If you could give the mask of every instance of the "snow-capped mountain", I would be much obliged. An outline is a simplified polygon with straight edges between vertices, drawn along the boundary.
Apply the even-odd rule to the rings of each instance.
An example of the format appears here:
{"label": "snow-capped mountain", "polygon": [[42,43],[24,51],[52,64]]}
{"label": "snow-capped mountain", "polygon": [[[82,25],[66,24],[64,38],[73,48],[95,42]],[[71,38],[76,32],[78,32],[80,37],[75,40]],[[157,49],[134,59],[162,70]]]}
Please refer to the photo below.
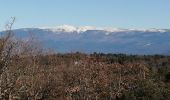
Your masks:
{"label": "snow-capped mountain", "polygon": [[127,29],[107,28],[98,28],[89,26],[77,27],[72,26],[68,25],[62,25],[64,26],[52,27],[31,28],[27,28],[17,29],[13,30],[17,38],[27,39],[28,38],[30,33],[35,35],[36,38],[43,43],[45,48],[51,48],[59,52],[75,52],[77,51],[89,53],[96,52],[113,53],[117,53],[138,54],[170,54],[170,29],[147,29],[143,30],[131,29]]}

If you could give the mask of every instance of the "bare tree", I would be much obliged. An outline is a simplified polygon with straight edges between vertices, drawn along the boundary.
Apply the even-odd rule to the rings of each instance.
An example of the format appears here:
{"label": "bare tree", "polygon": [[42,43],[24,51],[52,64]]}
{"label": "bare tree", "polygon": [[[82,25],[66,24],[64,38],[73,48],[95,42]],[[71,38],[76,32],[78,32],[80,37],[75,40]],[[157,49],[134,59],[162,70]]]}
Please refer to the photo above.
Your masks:
{"label": "bare tree", "polygon": [[15,17],[13,17],[11,22],[9,22],[6,26],[6,30],[4,34],[2,34],[2,36],[0,40],[0,97],[2,100],[2,96],[5,95],[4,91],[2,89],[2,81],[3,73],[5,73],[6,77],[6,83],[9,84],[10,84],[9,81],[9,79],[8,66],[11,59],[11,57],[12,51],[14,47],[14,43],[12,42],[12,38],[13,34],[12,31],[12,27],[15,21]]}

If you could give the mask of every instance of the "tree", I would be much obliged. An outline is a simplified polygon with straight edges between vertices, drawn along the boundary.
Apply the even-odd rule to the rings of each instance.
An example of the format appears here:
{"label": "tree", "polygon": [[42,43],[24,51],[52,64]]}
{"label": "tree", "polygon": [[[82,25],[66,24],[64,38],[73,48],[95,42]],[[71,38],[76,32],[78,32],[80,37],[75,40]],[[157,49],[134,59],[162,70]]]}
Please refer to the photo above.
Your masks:
{"label": "tree", "polygon": [[10,92],[10,88],[11,87],[7,86],[5,87],[9,87],[9,88],[7,88],[4,90],[2,90],[2,84],[3,84],[5,83],[2,83],[3,77],[4,74],[6,77],[6,85],[10,85],[9,81],[10,79],[8,69],[9,65],[12,55],[12,54],[14,47],[15,43],[16,42],[12,41],[12,37],[13,35],[12,30],[11,30],[13,25],[15,21],[15,18],[12,18],[12,21],[7,24],[6,26],[6,30],[4,34],[2,34],[2,36],[0,40],[0,98],[1,100],[4,95],[9,95],[5,97],[10,98],[10,93],[5,92],[3,91],[7,91],[9,90]]}

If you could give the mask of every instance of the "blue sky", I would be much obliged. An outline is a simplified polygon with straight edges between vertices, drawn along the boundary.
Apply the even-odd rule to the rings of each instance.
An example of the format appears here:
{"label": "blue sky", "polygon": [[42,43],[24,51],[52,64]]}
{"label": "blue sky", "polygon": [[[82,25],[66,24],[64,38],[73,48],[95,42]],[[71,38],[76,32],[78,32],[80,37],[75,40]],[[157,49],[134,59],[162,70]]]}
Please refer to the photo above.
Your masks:
{"label": "blue sky", "polygon": [[16,21],[14,27],[14,28],[33,27],[52,26],[56,26],[65,24],[78,26],[82,26],[86,25],[91,26],[105,27],[126,28],[133,28],[137,29],[150,28],[170,28],[170,0],[0,0],[0,30],[10,18],[10,17],[15,16],[17,20]]}

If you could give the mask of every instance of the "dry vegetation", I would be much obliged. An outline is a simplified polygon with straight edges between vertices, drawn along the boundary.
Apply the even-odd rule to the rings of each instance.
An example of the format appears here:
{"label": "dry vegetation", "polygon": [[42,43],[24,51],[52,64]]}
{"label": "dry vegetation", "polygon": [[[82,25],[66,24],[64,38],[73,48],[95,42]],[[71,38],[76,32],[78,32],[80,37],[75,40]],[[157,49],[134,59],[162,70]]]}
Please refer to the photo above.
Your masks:
{"label": "dry vegetation", "polygon": [[26,42],[16,40],[12,37],[12,33],[11,28],[13,21],[7,26],[7,30],[5,35],[1,37],[0,42],[0,99],[3,100],[170,100],[170,92],[169,83],[170,75],[168,71],[170,67],[170,57],[166,56],[129,56],[121,54],[99,54],[95,53],[90,55],[86,54],[79,53],[59,54],[52,54],[47,52],[43,52],[42,48],[35,44],[36,40],[32,39]]}

